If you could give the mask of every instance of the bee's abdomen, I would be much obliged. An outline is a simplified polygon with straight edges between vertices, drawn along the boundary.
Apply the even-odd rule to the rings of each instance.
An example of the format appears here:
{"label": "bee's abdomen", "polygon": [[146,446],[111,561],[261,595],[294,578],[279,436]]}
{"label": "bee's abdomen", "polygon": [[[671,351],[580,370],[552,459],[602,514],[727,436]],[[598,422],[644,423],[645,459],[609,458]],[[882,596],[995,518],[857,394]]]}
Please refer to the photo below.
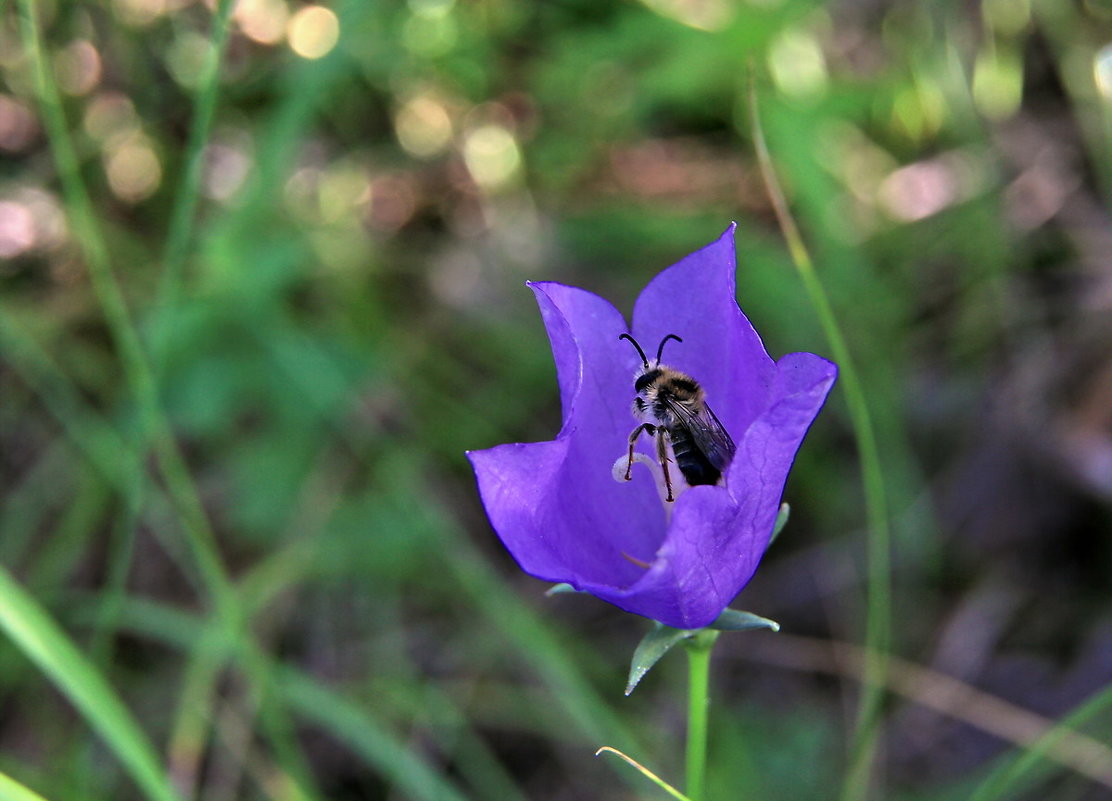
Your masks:
{"label": "bee's abdomen", "polygon": [[687,430],[677,427],[668,430],[676,463],[689,486],[706,485],[713,485],[717,483],[721,475],[720,471],[712,465],[703,452],[697,448]]}

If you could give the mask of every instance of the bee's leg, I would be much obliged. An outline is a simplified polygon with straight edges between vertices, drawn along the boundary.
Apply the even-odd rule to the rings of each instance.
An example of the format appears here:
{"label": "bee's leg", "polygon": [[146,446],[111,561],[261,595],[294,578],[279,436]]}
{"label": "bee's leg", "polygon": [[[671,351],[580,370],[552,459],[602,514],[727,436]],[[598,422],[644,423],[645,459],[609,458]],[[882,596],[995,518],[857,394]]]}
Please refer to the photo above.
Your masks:
{"label": "bee's leg", "polygon": [[658,459],[662,469],[666,490],[666,502],[673,502],[674,500],[668,465],[668,458],[665,438],[666,434],[665,429],[661,427],[657,427],[657,445]]}
{"label": "bee's leg", "polygon": [[655,432],[656,428],[653,424],[647,423],[643,423],[634,429],[629,438],[629,448],[628,461],[625,480],[629,482],[632,478],[631,474],[634,457],[634,446],[642,431],[647,432],[651,435]]}

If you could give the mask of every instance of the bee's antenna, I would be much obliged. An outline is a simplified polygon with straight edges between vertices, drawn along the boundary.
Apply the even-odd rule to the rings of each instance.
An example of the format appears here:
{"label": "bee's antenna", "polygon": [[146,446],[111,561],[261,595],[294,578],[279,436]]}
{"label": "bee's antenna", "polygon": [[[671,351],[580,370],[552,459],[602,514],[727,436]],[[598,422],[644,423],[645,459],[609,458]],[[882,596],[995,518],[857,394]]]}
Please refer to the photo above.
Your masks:
{"label": "bee's antenna", "polygon": [[642,348],[631,335],[624,333],[619,336],[619,340],[625,339],[631,342],[636,349],[642,360],[645,368],[648,368],[649,364],[648,360]]}
{"label": "bee's antenna", "polygon": [[683,341],[680,337],[674,334],[668,334],[662,339],[658,348],[657,363],[661,361],[662,354],[665,343],[671,339],[681,342]]}

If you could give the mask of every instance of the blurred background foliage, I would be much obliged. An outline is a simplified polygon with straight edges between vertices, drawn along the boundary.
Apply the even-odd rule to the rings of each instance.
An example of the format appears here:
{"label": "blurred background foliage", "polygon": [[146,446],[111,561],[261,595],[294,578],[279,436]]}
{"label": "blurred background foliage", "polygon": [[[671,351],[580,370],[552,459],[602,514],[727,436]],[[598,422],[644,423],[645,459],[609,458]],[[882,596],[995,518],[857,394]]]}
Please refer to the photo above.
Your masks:
{"label": "blurred background foliage", "polygon": [[[637,799],[658,792],[622,765],[589,757],[600,744],[621,747],[670,778],[681,775],[682,659],[666,659],[628,699],[621,696],[629,655],[646,626],[589,597],[553,596],[514,567],[487,526],[463,451],[552,437],[560,419],[548,341],[524,280],[557,279],[602,293],[627,313],[646,279],[738,220],[739,300],[773,353],[829,350],[781,242],[754,160],[746,93],[757,85],[771,151],[861,371],[879,434],[893,521],[894,663],[875,770],[876,798],[1097,798],[1112,793],[1112,715],[1100,709],[1012,781],[989,786],[1033,738],[1103,689],[1112,675],[1112,537],[1112,236],[1106,203],[1112,180],[1112,5],[1104,0],[830,0],[349,0],[321,7],[288,0],[240,0],[233,8],[188,0],[0,3],[0,563],[17,579],[0,593],[8,639],[0,643],[0,771],[52,799]],[[842,779],[859,686],[865,568],[861,480],[844,402],[837,390],[806,441],[786,491],[794,516],[738,605],[781,621],[785,632],[724,637],[715,656],[710,798],[830,799]],[[29,8],[40,25],[47,107],[37,87]],[[138,722],[111,706],[113,690]]]}

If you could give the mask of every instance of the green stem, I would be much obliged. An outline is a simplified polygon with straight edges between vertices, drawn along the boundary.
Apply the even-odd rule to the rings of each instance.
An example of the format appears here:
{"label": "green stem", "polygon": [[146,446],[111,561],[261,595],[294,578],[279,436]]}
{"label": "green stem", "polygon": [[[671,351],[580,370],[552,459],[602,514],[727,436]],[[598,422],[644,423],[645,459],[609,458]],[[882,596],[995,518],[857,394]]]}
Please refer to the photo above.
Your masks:
{"label": "green stem", "polygon": [[155,367],[159,367],[169,338],[173,330],[173,319],[180,292],[185,262],[188,254],[199,200],[204,163],[204,153],[211,131],[220,88],[219,74],[231,27],[230,18],[234,3],[230,0],[218,0],[213,19],[212,41],[200,73],[192,123],[186,148],[185,165],[181,184],[176,193],[163,258],[163,268],[158,290],[157,309],[161,312],[153,350]]}
{"label": "green stem", "polygon": [[711,652],[718,635],[717,631],[706,629],[685,641],[689,665],[688,716],[686,751],[686,775],[685,794],[692,801],[703,801],[705,785],[709,699],[709,671]]}
{"label": "green stem", "polygon": [[[1038,765],[1048,752],[1056,746],[1064,745],[1063,738],[1077,730],[1088,720],[1112,706],[1112,684],[1106,684],[1104,688],[1094,694],[1059,720],[1057,724],[1027,745],[1024,752],[992,772],[985,781],[978,786],[969,797],[969,801],[995,801],[1011,791],[1019,789],[1014,786]],[[1098,764],[1097,760],[1092,760],[1093,764]]]}
{"label": "green stem", "polygon": [[239,619],[234,589],[221,563],[213,532],[169,425],[159,406],[154,372],[148,361],[124,297],[120,282],[113,271],[107,245],[95,215],[92,202],[80,174],[80,163],[71,139],[59,92],[48,70],[37,15],[38,7],[34,0],[21,0],[18,4],[22,45],[29,58],[44,126],[57,167],[69,222],[75,239],[82,248],[90,278],[138,406],[139,426],[135,441],[142,443],[149,439],[153,442],[156,461],[182,517],[184,531],[216,610],[232,632],[238,629]]}
{"label": "green stem", "polygon": [[866,798],[888,668],[891,633],[890,537],[886,492],[875,431],[862,382],[830,301],[787,203],[774,169],[761,126],[756,91],[750,88],[750,102],[754,141],[761,172],[794,265],[816,311],[835,360],[839,366],[839,377],[848,408],[860,458],[868,527],[867,554],[867,610],[865,640],[864,690],[859,701],[856,729],[842,795],[846,801]]}

